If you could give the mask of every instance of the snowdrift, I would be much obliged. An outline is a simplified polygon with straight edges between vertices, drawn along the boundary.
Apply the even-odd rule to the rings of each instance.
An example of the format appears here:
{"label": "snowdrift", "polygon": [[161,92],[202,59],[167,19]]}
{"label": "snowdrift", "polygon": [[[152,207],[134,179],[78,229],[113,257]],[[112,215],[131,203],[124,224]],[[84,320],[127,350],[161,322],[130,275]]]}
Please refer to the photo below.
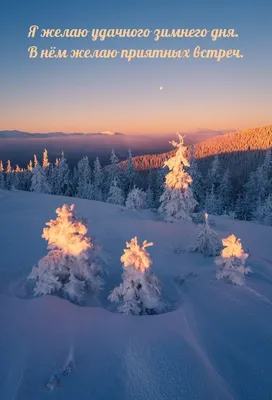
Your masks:
{"label": "snowdrift", "polygon": [[[23,192],[0,191],[0,400],[41,400],[49,398],[71,400],[108,399],[149,400],[188,399],[263,399],[271,399],[272,387],[272,327],[271,323],[272,301],[272,251],[271,246],[272,228],[251,223],[231,220],[221,217],[214,217],[216,231],[221,238],[233,233],[242,240],[245,249],[249,254],[248,263],[254,273],[246,281],[246,285],[239,287],[216,280],[215,265],[212,258],[185,251],[194,243],[197,227],[190,222],[165,223],[148,210],[138,211],[125,210],[119,206],[93,201]],[[65,204],[75,204],[78,214],[88,218],[89,233],[103,246],[103,255],[108,270],[105,289],[96,296],[89,296],[84,307],[77,306],[68,301],[54,296],[32,297],[26,292],[25,281],[33,265],[46,254],[46,242],[40,237],[46,222],[55,217],[55,209]],[[119,284],[122,272],[120,260],[126,242],[135,236],[155,243],[150,250],[153,262],[152,268],[162,283],[162,298],[168,305],[168,313],[152,316],[127,316],[116,313],[107,297],[110,291]],[[180,252],[173,251],[178,246],[185,250]]]}

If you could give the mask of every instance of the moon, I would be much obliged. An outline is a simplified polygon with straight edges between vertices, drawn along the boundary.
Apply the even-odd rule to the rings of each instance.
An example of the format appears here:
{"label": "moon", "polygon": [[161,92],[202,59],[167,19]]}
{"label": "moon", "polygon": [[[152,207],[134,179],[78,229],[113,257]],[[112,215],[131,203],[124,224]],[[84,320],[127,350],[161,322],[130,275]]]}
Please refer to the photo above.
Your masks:
{"label": "moon", "polygon": [[161,86],[160,85],[159,90],[163,90],[163,86]]}

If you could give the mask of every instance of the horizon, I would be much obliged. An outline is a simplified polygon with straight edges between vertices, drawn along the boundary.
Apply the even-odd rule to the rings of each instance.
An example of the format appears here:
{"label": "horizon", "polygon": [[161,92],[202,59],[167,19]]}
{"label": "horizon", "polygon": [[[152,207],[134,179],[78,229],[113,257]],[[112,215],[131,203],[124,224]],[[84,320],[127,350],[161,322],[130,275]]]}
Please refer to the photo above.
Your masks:
{"label": "horizon", "polygon": [[[225,134],[226,133],[230,133],[235,132],[240,130],[235,128],[227,129],[223,129],[217,128],[219,129],[203,128],[196,128],[189,130],[185,130],[158,132],[149,132],[151,133],[144,132],[138,133],[140,132],[123,132],[106,130],[102,131],[92,132],[91,131],[87,132],[75,131],[71,132],[63,131],[47,131],[41,132],[31,131],[27,131],[19,129],[0,129],[0,132],[16,132],[25,133],[33,135],[42,134],[40,135],[47,134],[64,134],[68,135],[79,134],[87,134],[85,135],[92,134],[90,135],[97,134],[101,134],[110,136],[119,135],[142,135],[140,136],[149,135],[173,135],[178,133],[191,135],[190,134],[216,132]],[[259,128],[257,127],[249,127],[248,129],[255,128]]]}

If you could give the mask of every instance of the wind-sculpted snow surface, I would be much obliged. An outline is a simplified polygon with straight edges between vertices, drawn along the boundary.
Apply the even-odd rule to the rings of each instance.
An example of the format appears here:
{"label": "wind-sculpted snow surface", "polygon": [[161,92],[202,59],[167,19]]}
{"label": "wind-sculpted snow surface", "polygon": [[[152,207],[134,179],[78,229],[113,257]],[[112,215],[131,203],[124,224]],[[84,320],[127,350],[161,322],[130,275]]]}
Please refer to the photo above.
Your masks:
{"label": "wind-sculpted snow surface", "polygon": [[[157,220],[157,216],[146,210],[121,210],[120,206],[93,201],[67,198],[23,192],[0,192],[0,322],[0,400],[46,400],[50,398],[61,400],[106,400],[110,399],[127,400],[189,400],[193,399],[208,400],[270,400],[272,391],[272,347],[271,343],[272,331],[271,319],[272,305],[272,272],[271,227],[216,217],[213,229],[222,240],[232,234],[240,238],[253,274],[247,277],[247,286],[228,285],[222,280],[216,280],[216,269],[212,258],[190,252],[174,253],[173,246],[182,244],[185,249],[193,245],[198,229],[192,222],[179,222],[172,224]],[[88,219],[88,229],[103,246],[102,254],[108,265],[108,274],[105,280],[105,289],[96,296],[90,294],[86,299],[86,307],[80,307],[64,299],[51,295],[34,298],[29,295],[26,279],[34,263],[46,255],[46,244],[41,235],[45,222],[56,217],[54,211],[65,203],[69,206],[74,202],[78,214]],[[162,300],[169,305],[170,312],[158,315],[130,316],[112,312],[107,296],[121,281],[120,259],[126,242],[136,236],[141,244],[146,239],[155,243],[150,250],[153,262],[152,269],[162,284]]]}

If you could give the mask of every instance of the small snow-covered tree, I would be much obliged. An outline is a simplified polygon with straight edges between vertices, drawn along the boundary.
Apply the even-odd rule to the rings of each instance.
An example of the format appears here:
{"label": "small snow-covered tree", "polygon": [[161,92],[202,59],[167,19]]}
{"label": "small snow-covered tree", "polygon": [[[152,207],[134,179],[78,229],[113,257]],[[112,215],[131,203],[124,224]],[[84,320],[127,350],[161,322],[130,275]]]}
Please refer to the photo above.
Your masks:
{"label": "small snow-covered tree", "polygon": [[221,182],[222,178],[222,169],[220,163],[219,156],[217,155],[215,155],[211,165],[211,167],[208,171],[208,179],[207,186],[208,184],[208,188],[210,191],[213,185],[215,192],[216,194],[217,192],[217,190]]}
{"label": "small snow-covered tree", "polygon": [[27,165],[27,170],[30,172],[32,172],[33,168],[33,164],[31,159]]}
{"label": "small snow-covered tree", "polygon": [[200,171],[199,170],[197,162],[195,156],[194,145],[192,145],[190,151],[190,162],[189,173],[192,179],[191,188],[193,192],[193,195],[200,205],[203,205],[204,199],[203,192],[202,175]]}
{"label": "small snow-covered tree", "polygon": [[94,162],[93,180],[94,186],[94,199],[100,201],[102,201],[103,183],[104,176],[103,175],[103,171],[98,157],[97,156]]}
{"label": "small snow-covered tree", "polygon": [[136,176],[134,164],[133,162],[131,149],[129,149],[128,155],[125,172],[125,179],[124,186],[125,194],[128,194],[133,188],[135,184],[135,180]]}
{"label": "small snow-covered tree", "polygon": [[57,172],[57,193],[55,194],[64,195],[69,195],[70,193],[70,179],[69,175],[70,175],[69,167],[66,160],[64,153],[63,151],[56,170]]}
{"label": "small snow-covered tree", "polygon": [[207,212],[207,213],[215,215],[219,215],[221,210],[222,209],[220,200],[216,194],[215,193],[214,186],[212,186],[211,191],[206,194],[205,203],[205,209]]}
{"label": "small snow-covered tree", "polygon": [[120,180],[118,168],[118,158],[115,153],[114,149],[112,149],[110,159],[110,164],[108,167],[108,172],[106,186],[106,194],[108,195],[111,185],[112,187],[112,183],[115,179],[117,182],[118,186],[120,186]]}
{"label": "small snow-covered tree", "polygon": [[125,205],[127,209],[142,209],[146,207],[146,200],[147,196],[145,192],[142,191],[144,190],[137,188],[134,184],[134,187],[129,193],[127,197]]}
{"label": "small snow-covered tree", "polygon": [[155,197],[154,190],[153,177],[152,172],[150,167],[148,175],[148,187],[146,192],[147,198],[147,207],[149,208],[153,208],[155,205],[155,200],[154,195]]}
{"label": "small snow-covered tree", "polygon": [[23,185],[22,184],[22,171],[18,165],[16,165],[16,167],[14,171],[13,172],[13,186],[15,190],[21,190]]}
{"label": "small snow-covered tree", "polygon": [[160,283],[157,277],[152,273],[150,269],[152,262],[150,255],[147,251],[146,248],[153,245],[145,240],[141,247],[136,236],[131,241],[126,243],[126,248],[123,255],[121,257],[121,261],[123,265],[123,273],[122,275],[123,281],[119,286],[115,288],[109,296],[109,300],[113,302],[120,303],[118,307],[119,312],[126,314],[138,315],[149,314],[156,314],[162,310],[161,293]]}
{"label": "small snow-covered tree", "polygon": [[88,289],[95,291],[101,288],[103,281],[101,277],[101,270],[95,260],[93,244],[87,234],[88,229],[85,223],[75,215],[74,205],[69,206],[64,205],[56,210],[57,218],[46,223],[47,227],[43,231],[42,237],[48,242],[49,253],[34,266],[29,276],[30,279],[35,281],[35,287],[34,291],[35,295],[43,295],[57,292],[75,302],[82,302],[84,293]]}
{"label": "small snow-covered tree", "polygon": [[220,209],[219,208],[219,213],[222,214],[223,212],[230,211],[231,207],[232,193],[232,186],[230,178],[230,172],[227,168],[222,177],[222,180],[218,188],[219,205]]}
{"label": "small snow-covered tree", "polygon": [[228,282],[238,285],[243,285],[245,281],[245,276],[251,272],[250,268],[246,266],[246,261],[249,255],[243,250],[241,240],[233,234],[221,241],[224,247],[222,251],[220,256],[215,258],[215,262],[217,267],[216,275],[217,279],[224,279]]}
{"label": "small snow-covered tree", "polygon": [[4,162],[0,161],[0,189],[5,189],[5,175],[4,170],[3,163]]}
{"label": "small snow-covered tree", "polygon": [[34,154],[34,162],[33,163],[34,167],[38,164],[38,160],[36,154]]}
{"label": "small snow-covered tree", "polygon": [[192,182],[192,179],[188,172],[185,171],[184,167],[189,167],[190,165],[186,157],[186,148],[184,145],[184,140],[182,135],[178,134],[179,142],[174,141],[170,142],[177,150],[174,156],[167,160],[163,165],[169,169],[169,171],[165,178],[165,189],[160,199],[161,204],[158,211],[165,216],[165,220],[171,222],[181,219],[189,221],[192,219],[191,216],[198,202],[194,198],[192,190],[190,186]]}
{"label": "small snow-covered tree", "polygon": [[154,200],[155,206],[157,209],[160,205],[160,199],[164,191],[164,185],[165,177],[167,173],[167,169],[165,168],[158,168],[155,174],[154,193]]}
{"label": "small snow-covered tree", "polygon": [[123,205],[124,203],[124,197],[122,193],[122,189],[118,186],[118,183],[116,178],[114,178],[109,191],[109,195],[107,199],[107,203],[110,203],[119,205]]}
{"label": "small snow-covered tree", "polygon": [[270,226],[272,225],[272,194],[270,194],[266,199],[263,204],[259,204],[256,211],[253,215],[256,221]]}
{"label": "small snow-covered tree", "polygon": [[51,187],[48,182],[47,179],[45,171],[39,164],[38,161],[36,165],[32,170],[31,183],[30,191],[38,193],[43,193],[47,194],[51,193]]}
{"label": "small snow-covered tree", "polygon": [[78,197],[84,199],[93,199],[94,194],[93,191],[93,186],[91,183],[91,171],[88,158],[89,157],[85,156],[78,162],[77,177],[77,183],[78,189],[77,187],[76,197]]}
{"label": "small snow-covered tree", "polygon": [[44,149],[43,156],[43,160],[42,167],[44,168],[48,168],[50,165],[48,158],[48,153],[46,149]]}
{"label": "small snow-covered tree", "polygon": [[6,176],[6,189],[10,190],[13,185],[13,171],[10,160],[7,161]]}
{"label": "small snow-covered tree", "polygon": [[211,256],[215,257],[215,256],[219,255],[222,248],[221,240],[220,239],[214,230],[212,230],[209,224],[208,218],[208,214],[206,212],[205,214],[205,223],[199,225],[196,244],[193,248],[192,251],[198,252],[202,253],[207,256]]}

